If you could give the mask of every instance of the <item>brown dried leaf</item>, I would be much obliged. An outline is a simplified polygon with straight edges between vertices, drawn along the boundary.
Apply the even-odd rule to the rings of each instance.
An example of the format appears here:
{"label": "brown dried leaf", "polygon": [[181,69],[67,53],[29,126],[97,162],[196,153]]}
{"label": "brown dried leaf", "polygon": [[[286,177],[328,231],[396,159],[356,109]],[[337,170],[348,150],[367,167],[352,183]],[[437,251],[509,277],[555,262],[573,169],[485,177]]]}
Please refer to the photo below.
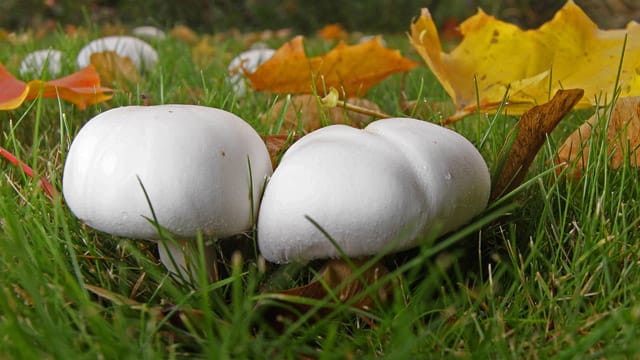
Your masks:
{"label": "brown dried leaf", "polygon": [[285,134],[276,134],[272,135],[267,135],[263,136],[263,141],[265,142],[268,152],[270,156],[272,167],[275,168],[281,156],[292,143],[296,141],[298,137]]}
{"label": "brown dried leaf", "polygon": [[140,77],[136,64],[129,57],[121,57],[114,51],[104,51],[91,54],[90,58],[90,62],[95,68],[105,85],[112,86],[117,84],[123,89],[128,89],[130,85],[138,82]]}
{"label": "brown dried leaf", "polygon": [[[389,273],[385,266],[379,263],[365,270],[360,277],[356,277],[354,270],[365,265],[366,260],[352,260],[355,269],[342,259],[330,261],[320,272],[319,279],[315,279],[308,284],[300,287],[289,289],[272,294],[271,298],[286,303],[302,314],[315,307],[295,299],[301,298],[321,301],[329,298],[333,302],[347,303],[356,309],[368,310],[388,302],[393,294],[393,284],[389,283],[379,286],[373,294],[369,289]],[[276,322],[297,320],[297,314],[283,307],[272,307],[267,309],[266,318]],[[326,313],[330,309],[320,309],[319,314]],[[282,324],[274,323],[273,325],[277,327]]]}
{"label": "brown dried leaf", "polygon": [[[615,169],[621,166],[628,157],[632,166],[640,167],[640,157],[637,153],[640,148],[640,97],[619,98],[614,107],[606,132],[607,140],[609,165]],[[597,121],[604,118],[604,112],[598,116],[594,115],[568,137],[558,151],[557,164],[573,165],[574,175],[579,178],[587,163],[590,145],[589,139],[593,128],[598,126]]]}
{"label": "brown dried leaf", "polygon": [[[133,310],[144,312],[149,314],[157,324],[164,320],[168,323],[177,328],[185,330],[198,329],[199,324],[201,324],[204,317],[204,312],[198,309],[185,306],[178,307],[172,304],[168,304],[161,306],[152,306],[144,304],[120,294],[118,294],[104,288],[86,284],[85,288],[92,293],[100,298],[108,301],[117,306],[127,306]],[[215,319],[220,326],[227,326],[228,324],[219,319]]]}
{"label": "brown dried leaf", "polygon": [[87,290],[101,298],[105,299],[115,304],[120,306],[124,305],[133,306],[140,306],[141,304],[135,300],[129,298],[123,295],[115,293],[101,287],[86,284],[85,287]]}
{"label": "brown dried leaf", "polygon": [[532,108],[523,114],[518,124],[516,137],[510,149],[491,196],[493,200],[521,184],[528,169],[539,150],[544,143],[548,134],[554,129],[559,122],[580,100],[585,92],[581,89],[571,89],[569,90],[559,90],[549,102]]}
{"label": "brown dried leaf", "polygon": [[[319,104],[319,101],[315,95],[305,94],[300,95],[291,96],[290,102],[284,115],[283,125],[280,131],[281,134],[286,134],[290,132],[297,132],[299,128],[304,133],[308,133],[325,125],[332,124],[345,124],[356,127],[365,127],[373,118],[370,116],[347,110],[343,107],[344,103],[339,101],[335,107],[324,107]],[[273,122],[280,117],[287,101],[285,98],[277,101],[267,114],[263,115],[263,119]],[[347,103],[379,112],[381,111],[380,107],[375,103],[369,100],[361,98],[350,98]]]}

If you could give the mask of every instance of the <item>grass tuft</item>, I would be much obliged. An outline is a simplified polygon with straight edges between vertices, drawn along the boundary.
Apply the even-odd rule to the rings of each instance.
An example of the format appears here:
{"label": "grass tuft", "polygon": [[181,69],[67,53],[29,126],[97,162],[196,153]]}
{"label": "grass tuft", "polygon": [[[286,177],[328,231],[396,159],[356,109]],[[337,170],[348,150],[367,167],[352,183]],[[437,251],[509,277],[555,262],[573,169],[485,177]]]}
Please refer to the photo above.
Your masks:
{"label": "grass tuft", "polygon": [[[209,284],[204,271],[195,275],[195,289],[169,274],[159,261],[155,243],[111,236],[88,228],[73,216],[59,196],[50,201],[37,181],[3,159],[0,191],[0,351],[6,358],[132,358],[181,357],[232,358],[437,357],[510,358],[585,357],[637,357],[640,286],[638,258],[640,251],[640,190],[636,182],[640,171],[627,162],[618,169],[609,168],[605,127],[612,113],[606,106],[589,142],[589,159],[581,180],[569,180],[551,165],[561,141],[593,112],[572,112],[551,135],[533,165],[527,181],[464,228],[440,239],[427,238],[419,248],[380,258],[390,271],[380,282],[393,282],[395,290],[388,304],[363,311],[327,300],[302,299],[312,310],[293,319],[279,330],[255,309],[270,297],[265,290],[291,288],[310,281],[319,265],[274,267],[255,255],[255,232],[217,242],[221,277]],[[275,99],[259,92],[238,100],[225,80],[226,62],[243,47],[231,38],[214,44],[217,56],[206,66],[195,65],[185,44],[169,39],[156,42],[161,61],[130,93],[118,88],[113,100],[82,111],[56,100],[34,100],[13,111],[0,112],[3,146],[32,167],[38,176],[46,176],[59,191],[65,157],[72,138],[87,120],[110,107],[142,104],[142,93],[154,104],[185,103],[218,107],[235,113],[263,132],[273,127],[258,116],[268,110]],[[403,89],[408,98],[437,103],[447,99],[434,77],[424,67],[413,71],[404,79],[393,77],[372,89],[367,96],[387,112],[399,116]],[[499,166],[499,153],[516,120],[510,116],[477,114],[455,124],[455,129],[477,144],[492,170]],[[87,39],[71,38],[54,31],[42,44],[62,49],[69,57],[63,61],[63,73],[73,71],[73,57]],[[15,48],[0,42],[0,60],[15,74],[18,62],[12,59],[39,47],[33,42]],[[393,46],[410,53],[403,35],[386,38]],[[433,111],[426,120],[440,123],[441,115]],[[383,284],[373,284],[363,295],[375,293]],[[312,48],[328,46],[318,41]]]}

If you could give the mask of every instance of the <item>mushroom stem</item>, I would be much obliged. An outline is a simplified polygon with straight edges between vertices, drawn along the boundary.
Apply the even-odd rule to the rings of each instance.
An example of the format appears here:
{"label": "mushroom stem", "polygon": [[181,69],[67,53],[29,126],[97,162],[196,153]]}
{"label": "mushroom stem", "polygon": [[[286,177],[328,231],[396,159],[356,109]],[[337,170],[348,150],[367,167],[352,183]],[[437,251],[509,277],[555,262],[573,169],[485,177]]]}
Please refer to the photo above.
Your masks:
{"label": "mushroom stem", "polygon": [[[194,279],[198,273],[199,256],[197,246],[193,241],[180,239],[159,241],[158,246],[160,260],[170,272],[190,282]],[[209,281],[214,282],[219,279],[218,273],[217,260],[215,241],[206,241],[203,243],[204,255],[204,264],[206,273]]]}

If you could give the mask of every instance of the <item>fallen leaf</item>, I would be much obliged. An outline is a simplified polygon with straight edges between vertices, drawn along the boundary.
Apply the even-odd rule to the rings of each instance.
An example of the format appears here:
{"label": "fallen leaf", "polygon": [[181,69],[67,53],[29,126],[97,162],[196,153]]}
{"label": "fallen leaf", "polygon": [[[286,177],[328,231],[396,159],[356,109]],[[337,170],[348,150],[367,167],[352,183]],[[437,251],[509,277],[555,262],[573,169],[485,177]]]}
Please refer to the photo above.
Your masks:
{"label": "fallen leaf", "polygon": [[101,25],[101,36],[105,36],[124,35],[128,33],[129,29],[121,23],[112,23],[108,22]]}
{"label": "fallen leaf", "polygon": [[101,86],[99,77],[93,66],[89,66],[77,72],[62,78],[46,82],[39,80],[33,80],[27,83],[19,80],[9,73],[4,66],[0,63],[0,110],[11,110],[17,108],[26,100],[32,100],[36,98],[41,94],[43,98],[57,98],[58,96],[63,100],[68,101],[72,103],[82,110],[91,105],[108,100],[112,97],[112,89]]}
{"label": "fallen leaf", "polygon": [[[606,131],[607,157],[611,168],[616,169],[623,165],[628,158],[631,166],[640,167],[640,154],[638,154],[640,147],[640,97],[629,97],[616,100]],[[572,166],[574,177],[580,177],[587,164],[590,151],[591,137],[593,129],[599,126],[598,121],[604,121],[605,115],[604,111],[600,114],[594,115],[569,136],[558,150],[557,163],[567,166]]]}
{"label": "fallen leaf", "polygon": [[124,89],[128,89],[131,84],[136,84],[140,78],[137,66],[130,58],[120,56],[114,51],[103,51],[101,52],[95,52],[90,55],[90,62],[95,68],[105,85],[110,86],[118,85]]}
{"label": "fallen leaf", "polygon": [[29,87],[23,82],[17,79],[6,70],[6,69],[0,62],[0,110],[10,110],[19,107],[25,100],[29,92]]}
{"label": "fallen leaf", "polygon": [[197,44],[198,40],[198,36],[193,30],[186,26],[182,25],[176,25],[170,32],[170,36],[189,45],[193,46]]}
{"label": "fallen leaf", "polygon": [[458,19],[454,17],[447,19],[442,26],[440,31],[442,39],[446,42],[458,42],[461,38],[460,27],[460,23]]}
{"label": "fallen leaf", "polygon": [[[365,265],[366,260],[352,260],[353,267],[343,259],[329,261],[320,272],[317,278],[306,285],[273,293],[266,294],[263,298],[285,303],[291,306],[291,310],[286,307],[270,306],[265,309],[264,317],[277,328],[287,321],[296,321],[300,315],[314,309],[318,305],[311,305],[315,302],[328,300],[332,303],[340,303],[347,304],[354,308],[368,311],[379,305],[385,304],[393,297],[393,283],[380,284],[381,279],[389,273],[384,265],[378,263],[365,270],[357,277],[358,268]],[[319,308],[319,315],[326,314],[329,308]]]}
{"label": "fallen leaf", "polygon": [[107,300],[119,306],[140,306],[141,304],[135,300],[129,298],[123,295],[115,293],[101,287],[85,284],[85,288],[90,292],[99,297]]}
{"label": "fallen leaf", "polygon": [[[166,322],[177,328],[184,330],[192,330],[203,324],[204,311],[186,306],[179,306],[168,304],[161,306],[156,306],[144,304],[125,296],[97,286],[86,284],[85,288],[90,292],[102,299],[106,300],[117,306],[126,306],[133,310],[140,311],[149,314],[156,324],[163,324]],[[228,326],[229,324],[220,319],[215,319],[217,326]]]}
{"label": "fallen leaf", "polygon": [[76,36],[78,32],[78,28],[76,25],[70,24],[66,24],[64,27],[64,31],[66,35],[72,37]]}
{"label": "fallen leaf", "polygon": [[273,168],[277,166],[280,158],[289,146],[295,142],[299,137],[291,134],[274,134],[272,135],[266,135],[262,136],[267,148]]}
{"label": "fallen leaf", "polygon": [[571,0],[551,20],[535,30],[523,30],[515,25],[497,20],[480,10],[460,25],[463,41],[449,53],[443,52],[439,37],[433,20],[428,10],[424,8],[420,17],[411,26],[411,42],[455,103],[459,113],[452,117],[452,121],[477,111],[477,105],[484,112],[493,112],[498,108],[507,90],[509,94],[506,110],[511,114],[521,114],[535,105],[544,103],[561,88],[578,88],[586,90],[583,98],[575,108],[587,108],[611,100],[625,40],[627,41],[620,75],[621,97],[640,95],[640,25],[632,21],[626,29],[602,30]]}
{"label": "fallen leaf", "polygon": [[322,39],[329,40],[344,40],[348,37],[348,33],[339,23],[330,24],[326,25],[318,31],[318,37]]}
{"label": "fallen leaf", "polygon": [[[273,123],[281,117],[279,116],[284,116],[280,130],[281,135],[300,130],[304,135],[325,125],[332,124],[345,124],[356,127],[364,127],[374,119],[372,116],[346,110],[343,101],[338,101],[335,107],[326,107],[322,106],[317,96],[309,94],[290,96],[290,100],[285,99],[281,99],[272,106],[268,113],[263,115],[263,120]],[[369,100],[361,98],[352,98],[347,100],[347,103],[380,112],[380,107],[375,103]],[[286,105],[286,112],[282,113]]]}
{"label": "fallen leaf", "polygon": [[205,34],[200,40],[192,49],[192,58],[194,63],[198,66],[202,68],[207,66],[211,64],[214,58],[216,52],[214,48],[211,44],[211,40],[209,36]]}
{"label": "fallen leaf", "polygon": [[413,61],[402,57],[398,51],[388,49],[381,45],[379,37],[357,45],[347,45],[342,42],[323,56],[308,58],[305,53],[303,43],[303,37],[298,36],[278,49],[270,59],[259,66],[254,73],[246,74],[255,89],[277,93],[285,93],[304,94],[314,93],[323,94],[324,90],[333,87],[338,89],[347,97],[361,97],[374,85],[393,73],[406,72],[418,65]]}
{"label": "fallen leaf", "polygon": [[490,198],[495,199],[520,185],[528,169],[547,137],[560,121],[579,101],[583,96],[584,91],[580,89],[571,89],[569,90],[559,90],[551,100],[547,103],[533,107],[522,115],[518,124],[516,137],[505,160],[504,164]]}

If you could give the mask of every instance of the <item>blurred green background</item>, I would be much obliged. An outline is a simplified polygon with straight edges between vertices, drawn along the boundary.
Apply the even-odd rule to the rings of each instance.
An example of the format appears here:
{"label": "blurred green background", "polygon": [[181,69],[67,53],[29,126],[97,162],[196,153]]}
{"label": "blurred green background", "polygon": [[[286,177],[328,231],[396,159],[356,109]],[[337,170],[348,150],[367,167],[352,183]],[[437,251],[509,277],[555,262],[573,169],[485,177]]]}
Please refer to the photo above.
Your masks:
{"label": "blurred green background", "polygon": [[[428,7],[439,25],[450,19],[462,20],[475,12],[479,6],[486,12],[528,28],[535,27],[548,20],[564,4],[566,0],[373,0],[347,1],[327,0],[319,1],[297,0],[66,0],[0,0],[0,27],[12,30],[21,30],[40,27],[44,22],[52,20],[61,25],[71,24],[76,25],[99,24],[103,22],[117,22],[132,26],[150,24],[165,28],[180,24],[205,32],[214,32],[235,28],[242,31],[290,28],[302,33],[310,33],[329,23],[341,23],[347,30],[370,32],[406,32],[411,19],[418,16],[422,7]],[[640,0],[575,0],[601,27],[621,27],[629,21],[640,17]]]}

